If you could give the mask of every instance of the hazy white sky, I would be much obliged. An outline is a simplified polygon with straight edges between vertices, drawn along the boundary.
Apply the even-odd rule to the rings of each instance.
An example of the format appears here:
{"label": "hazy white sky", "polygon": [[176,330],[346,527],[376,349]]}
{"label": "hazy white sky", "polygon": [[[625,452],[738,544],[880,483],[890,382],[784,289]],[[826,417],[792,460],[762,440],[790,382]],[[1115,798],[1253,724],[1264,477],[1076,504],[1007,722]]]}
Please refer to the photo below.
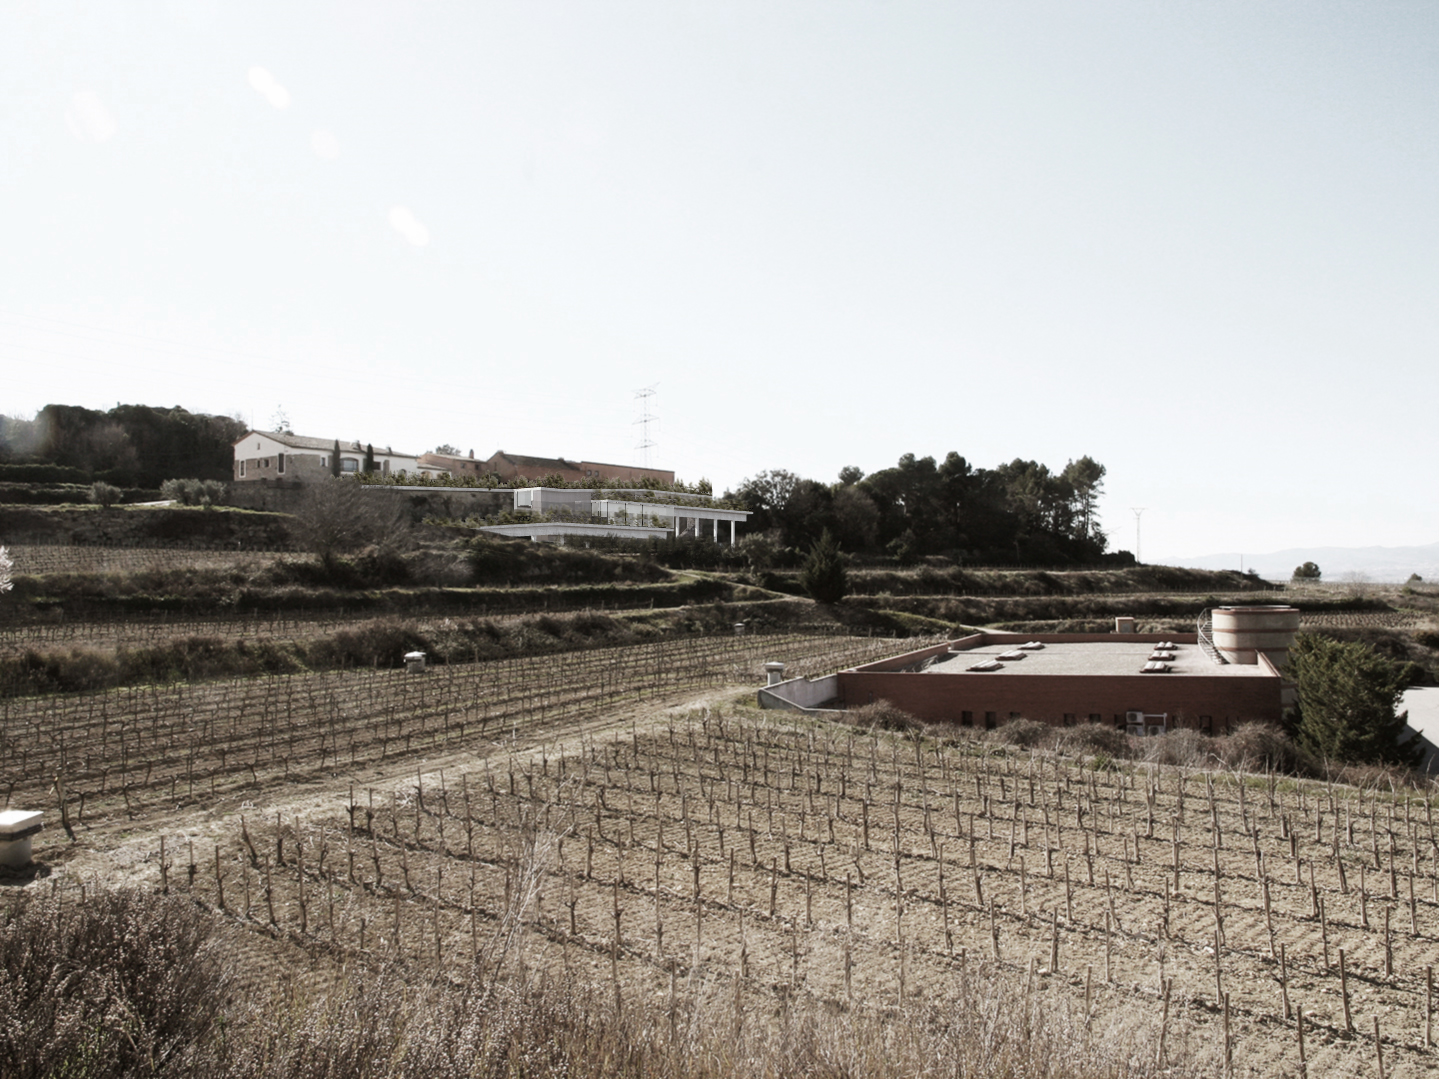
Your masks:
{"label": "hazy white sky", "polygon": [[1302,546],[1425,543],[1440,534],[1440,389],[1437,384],[1437,20],[1435,3],[1236,2],[638,3],[12,3],[0,4],[0,412],[29,415],[49,401],[106,408],[123,401],[238,414],[262,428],[281,405],[298,432],[425,450],[437,445],[628,462],[640,459],[635,390],[656,383],[653,463],[726,487],[769,467],[831,481],[843,465],[882,469],[907,451],[992,465],[1020,456],[1053,466],[1088,453],[1109,468],[1103,514],[1115,547],[1134,548],[1134,507],[1143,507],[1144,558]]}

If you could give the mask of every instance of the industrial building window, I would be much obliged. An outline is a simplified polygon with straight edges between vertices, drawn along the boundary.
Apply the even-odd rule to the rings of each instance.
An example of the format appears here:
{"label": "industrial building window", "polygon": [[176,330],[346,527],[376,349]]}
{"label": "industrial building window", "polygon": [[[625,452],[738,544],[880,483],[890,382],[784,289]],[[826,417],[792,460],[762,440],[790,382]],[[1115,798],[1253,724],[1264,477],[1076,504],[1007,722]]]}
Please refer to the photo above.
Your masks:
{"label": "industrial building window", "polygon": [[1098,724],[1102,723],[1102,714],[1092,713],[1088,715],[1090,723]]}
{"label": "industrial building window", "polygon": [[1009,714],[1009,720],[1016,720],[1021,718],[1021,713],[1017,711],[1011,711]]}
{"label": "industrial building window", "polygon": [[1065,726],[1073,726],[1076,721],[1076,714],[1067,713],[1063,715],[1063,722]]}
{"label": "industrial building window", "polygon": [[962,727],[963,726],[969,727],[973,725],[973,711],[962,711],[961,718]]}
{"label": "industrial building window", "polygon": [[1214,730],[1213,717],[1208,715],[1202,715],[1200,718],[1200,723],[1208,735],[1214,735]]}
{"label": "industrial building window", "polygon": [[985,714],[985,725],[986,729],[992,729],[996,726],[997,718],[997,714],[992,711],[987,711]]}

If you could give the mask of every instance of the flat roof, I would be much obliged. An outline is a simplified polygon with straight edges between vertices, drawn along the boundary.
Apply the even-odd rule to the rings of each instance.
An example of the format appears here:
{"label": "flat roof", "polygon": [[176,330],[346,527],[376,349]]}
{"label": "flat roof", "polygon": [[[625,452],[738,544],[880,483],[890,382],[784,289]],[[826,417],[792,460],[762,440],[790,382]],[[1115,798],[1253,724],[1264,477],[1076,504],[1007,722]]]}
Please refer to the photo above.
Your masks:
{"label": "flat roof", "polygon": [[[1114,635],[1113,640],[1081,642],[1051,642],[1038,649],[1021,649],[1022,640],[980,643],[951,653],[925,668],[921,674],[964,675],[981,680],[991,674],[1078,675],[1137,676],[1159,646],[1151,641],[1127,640],[1125,635]],[[1259,664],[1214,664],[1196,644],[1176,643],[1173,648],[1164,651],[1173,655],[1168,673],[1149,675],[1157,680],[1188,675],[1235,678],[1275,678],[1269,668]],[[986,660],[997,661],[1000,666],[990,672],[970,672],[966,668]],[[1021,658],[1002,659],[1002,655],[1017,655]]]}

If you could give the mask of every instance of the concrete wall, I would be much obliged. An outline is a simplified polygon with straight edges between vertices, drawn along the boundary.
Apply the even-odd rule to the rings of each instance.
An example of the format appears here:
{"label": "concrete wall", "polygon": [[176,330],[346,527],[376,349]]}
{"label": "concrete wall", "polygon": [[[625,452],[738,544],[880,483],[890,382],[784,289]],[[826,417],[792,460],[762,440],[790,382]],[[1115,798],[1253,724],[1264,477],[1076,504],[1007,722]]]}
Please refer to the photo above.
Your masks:
{"label": "concrete wall", "polygon": [[757,699],[761,708],[782,709],[797,709],[803,711],[812,711],[824,703],[836,698],[839,692],[839,675],[829,675],[814,680],[796,678],[757,690]]}

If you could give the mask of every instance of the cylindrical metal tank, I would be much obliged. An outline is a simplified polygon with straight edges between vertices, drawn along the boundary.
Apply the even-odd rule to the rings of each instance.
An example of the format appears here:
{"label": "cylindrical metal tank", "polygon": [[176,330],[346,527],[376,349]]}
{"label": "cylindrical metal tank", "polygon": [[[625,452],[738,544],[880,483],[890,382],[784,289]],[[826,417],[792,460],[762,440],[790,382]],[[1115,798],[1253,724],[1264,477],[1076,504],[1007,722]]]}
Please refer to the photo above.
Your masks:
{"label": "cylindrical metal tank", "polygon": [[1283,668],[1287,662],[1289,649],[1294,643],[1299,626],[1299,609],[1278,605],[1257,605],[1253,606],[1216,608],[1211,611],[1213,642],[1227,662],[1234,664],[1258,664],[1257,654],[1263,653],[1277,668]]}

